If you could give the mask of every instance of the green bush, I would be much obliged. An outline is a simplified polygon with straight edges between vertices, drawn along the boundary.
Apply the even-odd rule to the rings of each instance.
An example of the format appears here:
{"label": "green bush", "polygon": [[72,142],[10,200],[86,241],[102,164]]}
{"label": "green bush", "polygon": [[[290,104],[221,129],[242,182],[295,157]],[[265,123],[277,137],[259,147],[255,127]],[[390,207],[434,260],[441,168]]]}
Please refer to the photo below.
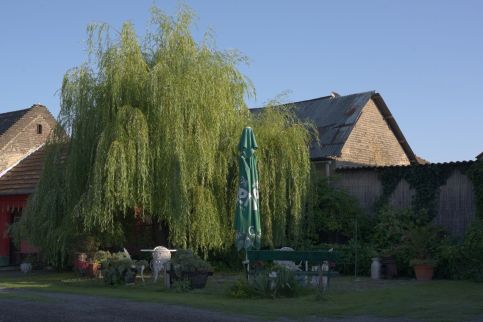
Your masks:
{"label": "green bush", "polygon": [[462,249],[462,243],[454,240],[447,239],[442,241],[439,252],[437,258],[438,265],[435,270],[435,278],[446,279],[464,279],[464,273],[462,269],[463,258]]}
{"label": "green bush", "polygon": [[171,286],[171,290],[176,293],[182,293],[187,292],[191,290],[191,283],[189,279],[177,279],[179,280],[174,280]]}
{"label": "green bush", "polygon": [[237,298],[268,298],[291,297],[297,297],[300,293],[300,287],[293,272],[279,266],[275,266],[271,269],[254,274],[256,275],[250,277],[250,283],[243,279],[238,280],[230,289],[229,292],[230,296]]}
{"label": "green bush", "polygon": [[304,214],[304,229],[306,244],[325,242],[332,242],[335,240],[321,240],[321,236],[325,234],[330,235],[338,235],[342,237],[341,239],[349,239],[354,237],[356,220],[358,226],[358,230],[361,235],[365,235],[370,226],[369,224],[370,218],[362,210],[359,206],[358,201],[344,191],[336,189],[328,185],[327,178],[318,178],[312,182],[306,210]]}
{"label": "green bush", "polygon": [[245,260],[245,253],[238,251],[233,243],[231,247],[221,250],[213,250],[208,253],[208,259],[210,263],[213,267],[215,271],[220,272],[240,272],[244,270],[242,263],[243,260]]}
{"label": "green bush", "polygon": [[114,253],[104,252],[97,252],[95,258],[101,259],[102,274],[105,284],[112,286],[124,284],[135,280],[136,274],[140,269],[141,265],[148,267],[147,261],[143,260],[139,261],[133,260],[129,257],[129,255],[123,252]]}
{"label": "green bush", "polygon": [[440,278],[455,279],[471,279],[475,281],[483,281],[483,220],[476,218],[465,235],[463,240],[459,242],[457,241],[447,240],[441,247],[438,259],[439,264],[436,271],[436,276]]}
{"label": "green bush", "polygon": [[397,210],[387,206],[380,209],[375,218],[375,222],[371,237],[371,242],[378,256],[392,256],[396,261],[398,271],[398,275],[407,276],[411,276],[414,274],[411,264],[412,260],[431,262],[435,263],[439,257],[441,245],[444,239],[445,232],[440,228],[427,223],[427,212],[424,208],[417,212],[410,209]]}
{"label": "green bush", "polygon": [[372,244],[362,241],[356,243],[354,239],[352,239],[346,244],[323,244],[313,245],[307,249],[313,250],[328,249],[332,249],[339,254],[336,265],[333,269],[344,275],[354,275],[355,271],[356,249],[357,251],[357,274],[366,276],[370,275],[371,258],[376,256],[376,253]]}
{"label": "green bush", "polygon": [[175,254],[171,260],[171,264],[177,276],[181,276],[181,272],[213,272],[213,267],[206,261],[202,259],[197,255],[190,250],[178,250]]}
{"label": "green bush", "polygon": [[419,264],[430,264],[436,267],[438,254],[440,250],[442,238],[442,229],[436,226],[430,224],[418,226],[414,225],[410,226],[408,231],[403,236],[401,246],[410,261],[408,265],[413,266]]}
{"label": "green bush", "polygon": [[467,233],[465,234],[464,241],[461,248],[461,259],[458,264],[461,266],[464,278],[468,278],[477,281],[483,282],[483,219],[476,218]]}

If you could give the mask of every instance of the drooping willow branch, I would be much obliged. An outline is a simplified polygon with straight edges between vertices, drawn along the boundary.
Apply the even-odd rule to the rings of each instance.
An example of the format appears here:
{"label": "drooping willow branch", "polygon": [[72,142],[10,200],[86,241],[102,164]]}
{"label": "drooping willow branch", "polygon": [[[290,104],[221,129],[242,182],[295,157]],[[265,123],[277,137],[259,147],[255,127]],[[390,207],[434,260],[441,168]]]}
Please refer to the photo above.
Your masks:
{"label": "drooping willow branch", "polygon": [[67,72],[62,84],[58,134],[53,136],[49,145],[47,161],[37,191],[30,201],[20,227],[24,236],[41,247],[53,263],[65,257],[77,234],[91,234],[102,237],[113,236],[122,240],[122,222],[133,208],[142,209],[142,216],[153,216],[168,224],[170,243],[177,247],[190,247],[201,251],[222,248],[233,243],[233,213],[236,200],[237,144],[242,128],[247,125],[253,126],[259,143],[259,163],[261,183],[261,208],[264,245],[278,245],[297,238],[303,202],[309,177],[308,130],[284,109],[272,107],[254,117],[246,108],[245,97],[254,94],[253,86],[236,67],[246,59],[237,53],[217,51],[209,37],[198,44],[189,33],[194,14],[184,7],[175,18],[166,16],[157,9],[153,10],[154,31],[147,34],[142,48],[131,24],[125,23],[118,39],[112,38],[105,26],[89,27],[91,60],[87,63]]}

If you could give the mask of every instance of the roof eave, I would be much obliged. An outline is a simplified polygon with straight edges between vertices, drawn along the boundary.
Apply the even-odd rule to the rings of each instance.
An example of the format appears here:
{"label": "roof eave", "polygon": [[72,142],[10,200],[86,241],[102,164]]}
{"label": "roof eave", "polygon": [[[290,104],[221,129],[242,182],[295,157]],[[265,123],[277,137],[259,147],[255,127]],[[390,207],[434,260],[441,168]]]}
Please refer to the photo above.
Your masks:
{"label": "roof eave", "polygon": [[33,189],[18,189],[12,190],[0,191],[0,196],[5,196],[24,195],[29,195],[35,192],[35,188],[31,188]]}

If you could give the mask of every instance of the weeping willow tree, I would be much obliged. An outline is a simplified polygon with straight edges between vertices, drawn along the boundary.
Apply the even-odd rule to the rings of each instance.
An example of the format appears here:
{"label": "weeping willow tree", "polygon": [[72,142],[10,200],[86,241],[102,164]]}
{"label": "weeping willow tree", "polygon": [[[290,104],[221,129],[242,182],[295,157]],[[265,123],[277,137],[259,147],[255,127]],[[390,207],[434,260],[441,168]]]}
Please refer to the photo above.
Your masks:
{"label": "weeping willow tree", "polygon": [[65,259],[70,247],[82,235],[92,235],[103,241],[110,239],[122,242],[124,233],[122,224],[128,216],[138,216],[140,220],[154,217],[168,225],[170,243],[176,247],[190,247],[202,252],[226,247],[234,242],[233,219],[236,200],[237,166],[237,145],[242,128],[247,125],[253,125],[260,146],[259,163],[261,182],[261,206],[265,245],[277,245],[297,238],[302,207],[308,181],[310,164],[308,152],[309,132],[285,110],[272,108],[253,116],[245,106],[245,98],[254,94],[253,87],[236,67],[246,59],[235,52],[223,52],[216,49],[209,34],[200,42],[195,42],[189,30],[194,16],[188,8],[182,8],[174,19],[153,8],[152,16],[153,28],[140,44],[131,24],[126,23],[114,38],[106,25],[88,27],[90,53],[88,62],[67,72],[61,88],[61,110],[58,118],[59,126],[49,142],[46,164],[36,192],[30,200],[20,224],[22,237],[41,247],[51,262],[59,264]]}

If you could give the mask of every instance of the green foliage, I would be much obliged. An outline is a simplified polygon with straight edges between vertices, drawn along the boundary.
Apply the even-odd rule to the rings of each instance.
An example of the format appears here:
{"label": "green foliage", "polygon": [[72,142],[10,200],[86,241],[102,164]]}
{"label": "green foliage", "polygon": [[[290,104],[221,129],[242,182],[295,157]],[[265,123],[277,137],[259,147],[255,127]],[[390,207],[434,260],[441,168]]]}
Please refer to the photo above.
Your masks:
{"label": "green foliage", "polygon": [[407,231],[406,231],[403,237],[401,247],[405,248],[407,253],[411,259],[410,266],[419,263],[435,264],[435,257],[440,247],[441,235],[442,229],[431,225],[414,225]]}
{"label": "green foliage", "polygon": [[478,218],[473,222],[465,236],[463,244],[461,248],[461,253],[463,258],[461,259],[460,263],[464,268],[464,277],[473,279],[479,281],[483,281],[483,219]]}
{"label": "green foliage", "polygon": [[399,247],[406,233],[413,227],[415,219],[414,212],[408,209],[402,210],[396,210],[389,207],[381,208],[376,215],[374,227],[372,233],[372,242],[379,255],[388,256],[392,256],[399,252]]}
{"label": "green foliage", "polygon": [[308,148],[310,141],[314,136],[312,124],[300,123],[291,111],[291,105],[274,106],[275,102],[271,102],[262,113],[255,114],[252,124],[259,146],[257,151],[258,165],[260,176],[260,200],[262,228],[262,245],[268,247],[281,246],[285,244],[294,244],[299,240],[302,232],[302,214],[306,195],[310,180],[310,157]]}
{"label": "green foliage", "polygon": [[264,245],[280,244],[299,237],[302,207],[310,174],[308,143],[311,138],[305,125],[296,120],[287,108],[269,108],[255,116],[248,111],[244,100],[254,92],[250,83],[236,67],[247,59],[236,52],[220,52],[208,34],[202,42],[196,42],[189,33],[194,14],[187,8],[182,8],[175,19],[154,8],[152,15],[153,28],[147,34],[141,47],[131,24],[125,23],[117,37],[112,37],[107,25],[88,26],[90,61],[67,72],[62,83],[59,127],[49,143],[45,167],[36,192],[30,200],[16,234],[41,247],[51,263],[62,267],[81,233],[95,236],[102,245],[121,246],[126,236],[124,223],[135,209],[141,209],[140,220],[151,217],[169,228],[169,243],[178,248],[188,247],[205,254],[210,250],[228,248],[233,241],[233,213],[236,201],[237,163],[237,145],[243,126],[250,125],[254,128],[259,146],[260,195]]}
{"label": "green foliage", "polygon": [[441,245],[446,242],[445,232],[439,227],[434,226],[430,223],[427,223],[427,217],[425,208],[418,212],[410,209],[397,210],[386,206],[380,209],[375,218],[375,222],[371,237],[371,243],[379,256],[392,256],[396,261],[399,275],[412,275],[411,261],[432,263],[436,262],[441,251]]}
{"label": "green foliage", "polygon": [[94,259],[95,262],[97,262],[101,263],[106,261],[113,256],[111,254],[109,251],[98,250],[94,255],[93,259]]}
{"label": "green foliage", "polygon": [[417,212],[426,209],[425,217],[420,219],[428,224],[436,215],[439,195],[439,187],[445,184],[447,179],[456,168],[455,165],[450,164],[446,165],[431,165],[404,167],[390,167],[378,169],[383,188],[383,193],[375,205],[377,210],[387,205],[389,198],[401,180],[406,180],[415,191],[412,202],[412,209]]}
{"label": "green foliage", "polygon": [[171,290],[176,293],[184,293],[189,291],[192,289],[191,286],[191,282],[190,280],[186,278],[187,279],[180,279],[174,280],[171,286]]}
{"label": "green foliage", "polygon": [[474,163],[467,172],[468,176],[472,181],[474,187],[476,203],[476,213],[479,218],[483,220],[483,161],[481,160]]}
{"label": "green foliage", "polygon": [[228,293],[231,297],[238,298],[250,298],[255,297],[255,292],[249,285],[246,279],[247,278],[240,278],[229,288]]}
{"label": "green foliage", "polygon": [[136,273],[135,264],[131,258],[127,256],[124,252],[118,252],[105,257],[104,261],[101,261],[103,278],[106,285],[113,286],[123,284],[135,277]]}
{"label": "green foliage", "polygon": [[471,279],[479,282],[483,281],[483,220],[478,218],[474,220],[461,242],[448,240],[442,244],[438,259],[438,266],[436,271],[437,277],[452,279]]}
{"label": "green foliage", "polygon": [[250,277],[250,282],[247,282],[246,279],[239,279],[229,290],[230,296],[237,298],[268,298],[291,297],[297,297],[300,293],[300,287],[296,281],[294,273],[282,267],[278,266],[273,268],[270,273],[266,271],[260,272]]}
{"label": "green foliage", "polygon": [[335,244],[327,243],[312,245],[309,249],[317,250],[324,249],[331,249],[339,254],[336,265],[333,269],[341,274],[346,275],[354,275],[355,271],[356,249],[357,251],[357,275],[363,275],[367,276],[370,275],[371,258],[376,256],[376,252],[372,244],[366,241],[360,241],[356,243],[354,239],[350,239],[347,244]]}
{"label": "green foliage", "polygon": [[182,272],[213,272],[212,266],[206,261],[205,261],[195,254],[190,250],[178,250],[171,260],[171,264],[177,276],[182,276]]}
{"label": "green foliage", "polygon": [[355,223],[357,222],[359,231],[367,231],[369,220],[360,208],[356,199],[350,196],[345,192],[329,186],[326,178],[313,174],[307,206],[305,213],[305,232],[307,237],[317,244],[319,241],[319,234],[322,232],[336,232],[340,233],[348,238],[353,238],[355,234]]}
{"label": "green foliage", "polygon": [[481,282],[483,281],[483,220],[477,217],[473,222],[464,237],[463,241],[457,244],[448,244],[444,246],[440,259],[441,264],[438,269],[441,269],[440,275],[447,278],[460,279],[470,279]]}
{"label": "green foliage", "polygon": [[241,272],[244,268],[241,262],[245,260],[245,256],[244,252],[239,252],[236,248],[234,244],[232,247],[219,250],[215,250],[211,251],[208,255],[208,260],[217,272]]}

